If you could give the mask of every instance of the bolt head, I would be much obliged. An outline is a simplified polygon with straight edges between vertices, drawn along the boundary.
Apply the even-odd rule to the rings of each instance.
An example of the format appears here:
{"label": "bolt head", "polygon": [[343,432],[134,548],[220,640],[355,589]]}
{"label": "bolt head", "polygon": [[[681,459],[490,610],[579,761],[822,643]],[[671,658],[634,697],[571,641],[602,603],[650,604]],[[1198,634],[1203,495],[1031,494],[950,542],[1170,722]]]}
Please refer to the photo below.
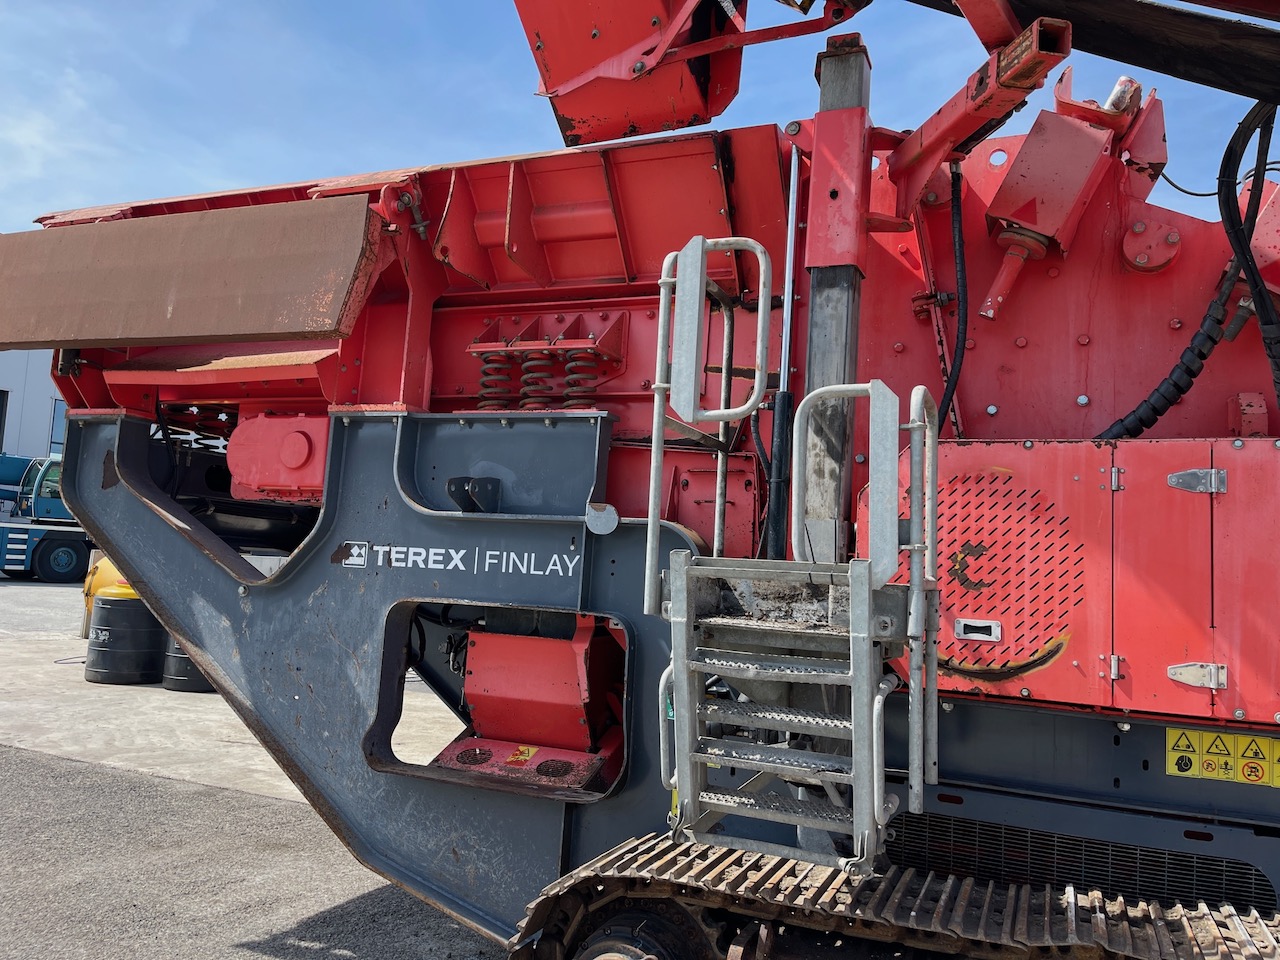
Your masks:
{"label": "bolt head", "polygon": [[1183,325],[1183,321],[1177,318],[1175,318],[1170,320],[1169,325],[1170,328],[1175,330],[1180,329]]}
{"label": "bolt head", "polygon": [[989,405],[986,409],[987,415],[993,416],[998,413],[998,407],[994,405]]}
{"label": "bolt head", "polygon": [[938,199],[937,193],[933,191],[930,191],[926,194],[925,199],[927,203],[936,203]]}
{"label": "bolt head", "polygon": [[632,70],[634,74],[639,74],[645,71],[645,65],[644,61],[637,61],[633,66]]}
{"label": "bolt head", "polygon": [[1244,720],[1246,717],[1246,713],[1244,709],[1238,708],[1233,713],[1234,719],[1239,720]]}
{"label": "bolt head", "polygon": [[1165,238],[1167,243],[1171,245],[1175,245],[1180,242],[1180,237],[1179,233],[1175,231],[1171,231]]}
{"label": "bolt head", "polygon": [[1148,262],[1149,258],[1147,254],[1143,253],[1144,254],[1138,254],[1135,258],[1135,263],[1139,265],[1144,265]]}
{"label": "bolt head", "polygon": [[1277,712],[1274,716],[1273,718],[1276,723],[1280,723],[1280,712]]}
{"label": "bolt head", "polygon": [[[941,705],[943,711],[948,713],[954,711],[954,704],[949,702],[943,702]],[[1277,722],[1280,722],[1280,714],[1277,714]]]}
{"label": "bolt head", "polygon": [[1232,446],[1237,449],[1241,449],[1244,445],[1244,441],[1240,439],[1233,440]]}
{"label": "bolt head", "polygon": [[1027,688],[1023,687],[1020,691],[1020,696],[1024,698],[1029,698],[1031,695],[1031,691]]}
{"label": "bolt head", "polygon": [[791,121],[786,125],[785,129],[786,135],[793,136],[798,135],[801,129],[801,124],[797,121]]}
{"label": "bolt head", "polygon": [[1146,223],[1142,221],[1136,221],[1132,227],[1132,231],[1138,235],[1146,231]]}
{"label": "bolt head", "polygon": [[1028,341],[1023,337],[1019,337],[1015,339],[1015,346],[1019,348],[1025,348]]}
{"label": "bolt head", "polygon": [[1086,346],[1091,342],[1091,338],[1087,335],[1080,335],[1077,339],[1078,344],[1082,346]]}
{"label": "bolt head", "polygon": [[1091,399],[1086,395],[1079,395],[1076,400],[1078,406],[1084,407],[1089,405]]}
{"label": "bolt head", "polygon": [[240,585],[237,589],[238,595],[242,597],[247,596],[249,591],[247,585]]}
{"label": "bolt head", "polygon": [[893,351],[896,353],[902,353],[905,349],[905,345],[901,342],[895,342],[893,345]]}

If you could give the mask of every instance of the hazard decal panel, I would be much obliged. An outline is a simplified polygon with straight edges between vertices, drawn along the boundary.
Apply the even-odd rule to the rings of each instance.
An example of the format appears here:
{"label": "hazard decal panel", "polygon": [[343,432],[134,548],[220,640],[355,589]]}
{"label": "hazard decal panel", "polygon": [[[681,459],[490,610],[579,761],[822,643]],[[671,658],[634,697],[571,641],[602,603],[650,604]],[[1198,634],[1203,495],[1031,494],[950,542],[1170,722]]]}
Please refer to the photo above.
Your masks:
{"label": "hazard decal panel", "polygon": [[1165,773],[1171,776],[1223,781],[1280,788],[1280,740],[1252,734],[1235,734],[1212,730],[1202,730],[1166,727],[1166,752]]}

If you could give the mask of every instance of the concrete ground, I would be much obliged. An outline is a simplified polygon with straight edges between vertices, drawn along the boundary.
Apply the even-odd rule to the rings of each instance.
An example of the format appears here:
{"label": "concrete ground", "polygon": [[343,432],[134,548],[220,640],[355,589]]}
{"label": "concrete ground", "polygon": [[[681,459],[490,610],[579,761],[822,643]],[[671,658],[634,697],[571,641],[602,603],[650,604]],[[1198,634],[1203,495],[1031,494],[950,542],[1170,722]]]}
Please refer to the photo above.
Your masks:
{"label": "concrete ground", "polygon": [[[83,680],[82,599],[78,588],[0,580],[0,916],[0,958],[244,958],[429,958],[498,960],[502,948],[464,928],[360,866],[302,800],[296,790],[217,695],[169,692],[158,686],[123,687],[87,683]],[[450,720],[420,687],[413,708],[444,732],[412,748],[429,754],[448,740]]]}

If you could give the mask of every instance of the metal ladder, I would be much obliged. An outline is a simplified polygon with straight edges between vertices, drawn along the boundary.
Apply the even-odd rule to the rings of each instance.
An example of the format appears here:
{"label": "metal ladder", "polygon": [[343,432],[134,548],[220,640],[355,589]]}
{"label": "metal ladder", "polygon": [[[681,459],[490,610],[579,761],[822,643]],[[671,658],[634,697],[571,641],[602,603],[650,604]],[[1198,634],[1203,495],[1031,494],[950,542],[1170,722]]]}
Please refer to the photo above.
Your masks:
{"label": "metal ladder", "polygon": [[[908,653],[908,809],[922,813],[924,784],[937,782],[936,406],[923,386],[913,390],[909,420],[902,425],[898,397],[882,383],[832,385],[810,392],[796,408],[791,470],[791,561],[720,558],[723,489],[717,489],[715,549],[711,558],[673,551],[664,584],[657,550],[664,436],[668,429],[705,421],[726,422],[749,415],[764,398],[770,268],[766,252],[754,240],[694,238],[682,251],[667,256],[661,281],[645,593],[645,613],[666,616],[672,625],[672,660],[660,684],[662,728],[660,761],[665,783],[678,795],[673,831],[690,839],[829,864],[856,873],[871,872],[899,798],[886,787],[884,721],[886,699],[902,683],[887,662]],[[868,519],[859,534],[864,557],[842,564],[814,562],[808,549],[804,511],[808,483],[807,436],[816,404],[845,400],[868,401]],[[720,293],[706,278],[706,253],[737,249],[757,255],[762,276],[754,389],[745,403],[731,410],[726,390],[718,410],[699,409],[705,300]],[[720,821],[729,816],[796,827],[796,846],[729,834]],[[908,515],[899,521],[898,456],[902,430],[910,435]],[[891,585],[904,550],[910,554],[908,583]],[[684,424],[667,417],[667,395]],[[732,314],[725,311],[726,344],[731,343]]]}

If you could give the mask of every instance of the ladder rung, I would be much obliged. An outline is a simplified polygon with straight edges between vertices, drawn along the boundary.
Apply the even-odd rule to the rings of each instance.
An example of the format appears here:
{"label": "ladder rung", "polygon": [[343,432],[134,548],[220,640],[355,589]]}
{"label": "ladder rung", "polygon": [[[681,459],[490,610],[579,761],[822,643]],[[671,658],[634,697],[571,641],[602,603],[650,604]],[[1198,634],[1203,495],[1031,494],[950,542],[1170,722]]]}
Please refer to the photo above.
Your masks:
{"label": "ladder rung", "polygon": [[812,782],[848,782],[852,775],[852,758],[776,747],[700,738],[697,751],[691,759],[705,764],[757,770],[781,777]]}
{"label": "ladder rung", "polygon": [[743,727],[751,729],[814,734],[848,740],[852,739],[852,727],[851,718],[792,708],[780,707],[756,703],[745,703],[723,700],[708,700],[699,703],[699,713],[708,721]]}
{"label": "ladder rung", "polygon": [[848,564],[814,563],[780,560],[756,560],[737,558],[694,557],[686,569],[687,577],[712,577],[729,580],[814,583],[820,585],[834,585],[848,586]]}
{"label": "ladder rung", "polygon": [[738,617],[713,616],[699,618],[695,624],[700,630],[702,643],[719,645],[723,644],[805,650],[848,655],[851,635],[847,629],[834,628],[826,624],[802,624]]}
{"label": "ladder rung", "polygon": [[855,822],[853,810],[837,806],[825,800],[800,800],[789,796],[772,793],[746,794],[724,791],[703,791],[698,798],[703,806],[726,814],[814,828],[839,831],[853,826]]}
{"label": "ladder rung", "polygon": [[849,685],[851,681],[849,662],[803,657],[777,656],[762,657],[738,652],[727,652],[698,648],[687,664],[696,671],[730,678],[772,680],[840,685]]}

